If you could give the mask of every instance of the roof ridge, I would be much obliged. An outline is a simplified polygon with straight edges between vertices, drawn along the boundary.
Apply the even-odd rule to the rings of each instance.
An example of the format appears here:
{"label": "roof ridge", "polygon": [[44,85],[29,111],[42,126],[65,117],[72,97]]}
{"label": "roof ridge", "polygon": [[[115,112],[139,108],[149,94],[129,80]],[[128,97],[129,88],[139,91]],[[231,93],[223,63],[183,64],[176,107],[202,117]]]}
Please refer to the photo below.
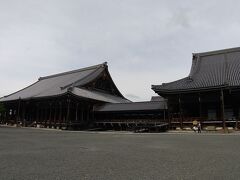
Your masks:
{"label": "roof ridge", "polygon": [[193,56],[198,56],[196,55],[203,56],[207,56],[221,54],[235,52],[240,51],[240,47],[236,47],[234,48],[230,48],[218,50],[209,51],[205,52],[197,53],[193,53],[192,52]]}
{"label": "roof ridge", "polygon": [[39,81],[42,80],[55,77],[61,76],[65,75],[79,72],[88,70],[97,68],[102,66],[106,66],[107,64],[107,62],[104,62],[104,63],[91,66],[87,67],[74,70],[70,71],[68,71],[64,72],[51,75],[42,77],[39,77],[38,81],[39,79]]}

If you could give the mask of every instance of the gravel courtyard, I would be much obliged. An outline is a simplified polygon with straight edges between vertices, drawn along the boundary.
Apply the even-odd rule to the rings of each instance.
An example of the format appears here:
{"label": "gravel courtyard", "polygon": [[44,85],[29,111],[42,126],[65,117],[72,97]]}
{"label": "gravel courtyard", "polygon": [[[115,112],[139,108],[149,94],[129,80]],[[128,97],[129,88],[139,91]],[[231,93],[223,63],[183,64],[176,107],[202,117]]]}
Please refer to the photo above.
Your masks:
{"label": "gravel courtyard", "polygon": [[98,133],[76,132],[33,129],[7,128],[0,128],[0,180],[11,179],[21,180],[36,179],[72,179],[100,179],[104,180],[111,179],[120,179],[124,180],[131,179],[229,179],[240,179],[240,134],[221,135],[219,134],[196,134],[192,133],[180,134],[169,133],[159,134],[108,133]]}

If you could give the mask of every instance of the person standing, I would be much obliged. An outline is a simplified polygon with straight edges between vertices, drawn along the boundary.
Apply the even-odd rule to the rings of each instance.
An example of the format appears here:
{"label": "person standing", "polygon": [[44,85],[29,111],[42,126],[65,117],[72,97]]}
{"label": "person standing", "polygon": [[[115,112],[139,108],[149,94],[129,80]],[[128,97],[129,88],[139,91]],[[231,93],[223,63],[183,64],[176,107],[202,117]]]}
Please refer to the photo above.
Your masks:
{"label": "person standing", "polygon": [[201,133],[201,123],[199,122],[197,126],[198,129],[198,133]]}

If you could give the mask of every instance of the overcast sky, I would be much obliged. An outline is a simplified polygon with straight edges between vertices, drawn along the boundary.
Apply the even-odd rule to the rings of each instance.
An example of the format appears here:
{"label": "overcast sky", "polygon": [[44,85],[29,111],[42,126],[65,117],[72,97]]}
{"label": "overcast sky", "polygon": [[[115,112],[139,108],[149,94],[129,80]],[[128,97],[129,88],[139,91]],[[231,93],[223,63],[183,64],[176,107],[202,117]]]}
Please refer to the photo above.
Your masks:
{"label": "overcast sky", "polygon": [[151,89],[151,84],[159,84],[176,80],[188,75],[191,65],[192,53],[235,47],[240,46],[240,1],[232,0],[184,0],[93,0],[42,0],[38,1],[30,0],[0,0],[0,96],[6,95],[22,88],[36,81],[38,77],[80,68],[101,63],[107,61],[111,75],[120,91],[129,99],[135,101],[149,100],[152,95],[156,95]]}

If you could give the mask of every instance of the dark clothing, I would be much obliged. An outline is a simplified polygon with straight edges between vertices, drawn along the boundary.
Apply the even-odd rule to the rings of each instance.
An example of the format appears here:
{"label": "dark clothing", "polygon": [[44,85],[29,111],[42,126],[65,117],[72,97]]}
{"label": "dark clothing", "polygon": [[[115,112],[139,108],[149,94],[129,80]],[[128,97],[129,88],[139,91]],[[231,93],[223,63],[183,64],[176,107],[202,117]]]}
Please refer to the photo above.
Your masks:
{"label": "dark clothing", "polygon": [[198,129],[198,133],[201,133],[201,124],[199,123],[197,127]]}

